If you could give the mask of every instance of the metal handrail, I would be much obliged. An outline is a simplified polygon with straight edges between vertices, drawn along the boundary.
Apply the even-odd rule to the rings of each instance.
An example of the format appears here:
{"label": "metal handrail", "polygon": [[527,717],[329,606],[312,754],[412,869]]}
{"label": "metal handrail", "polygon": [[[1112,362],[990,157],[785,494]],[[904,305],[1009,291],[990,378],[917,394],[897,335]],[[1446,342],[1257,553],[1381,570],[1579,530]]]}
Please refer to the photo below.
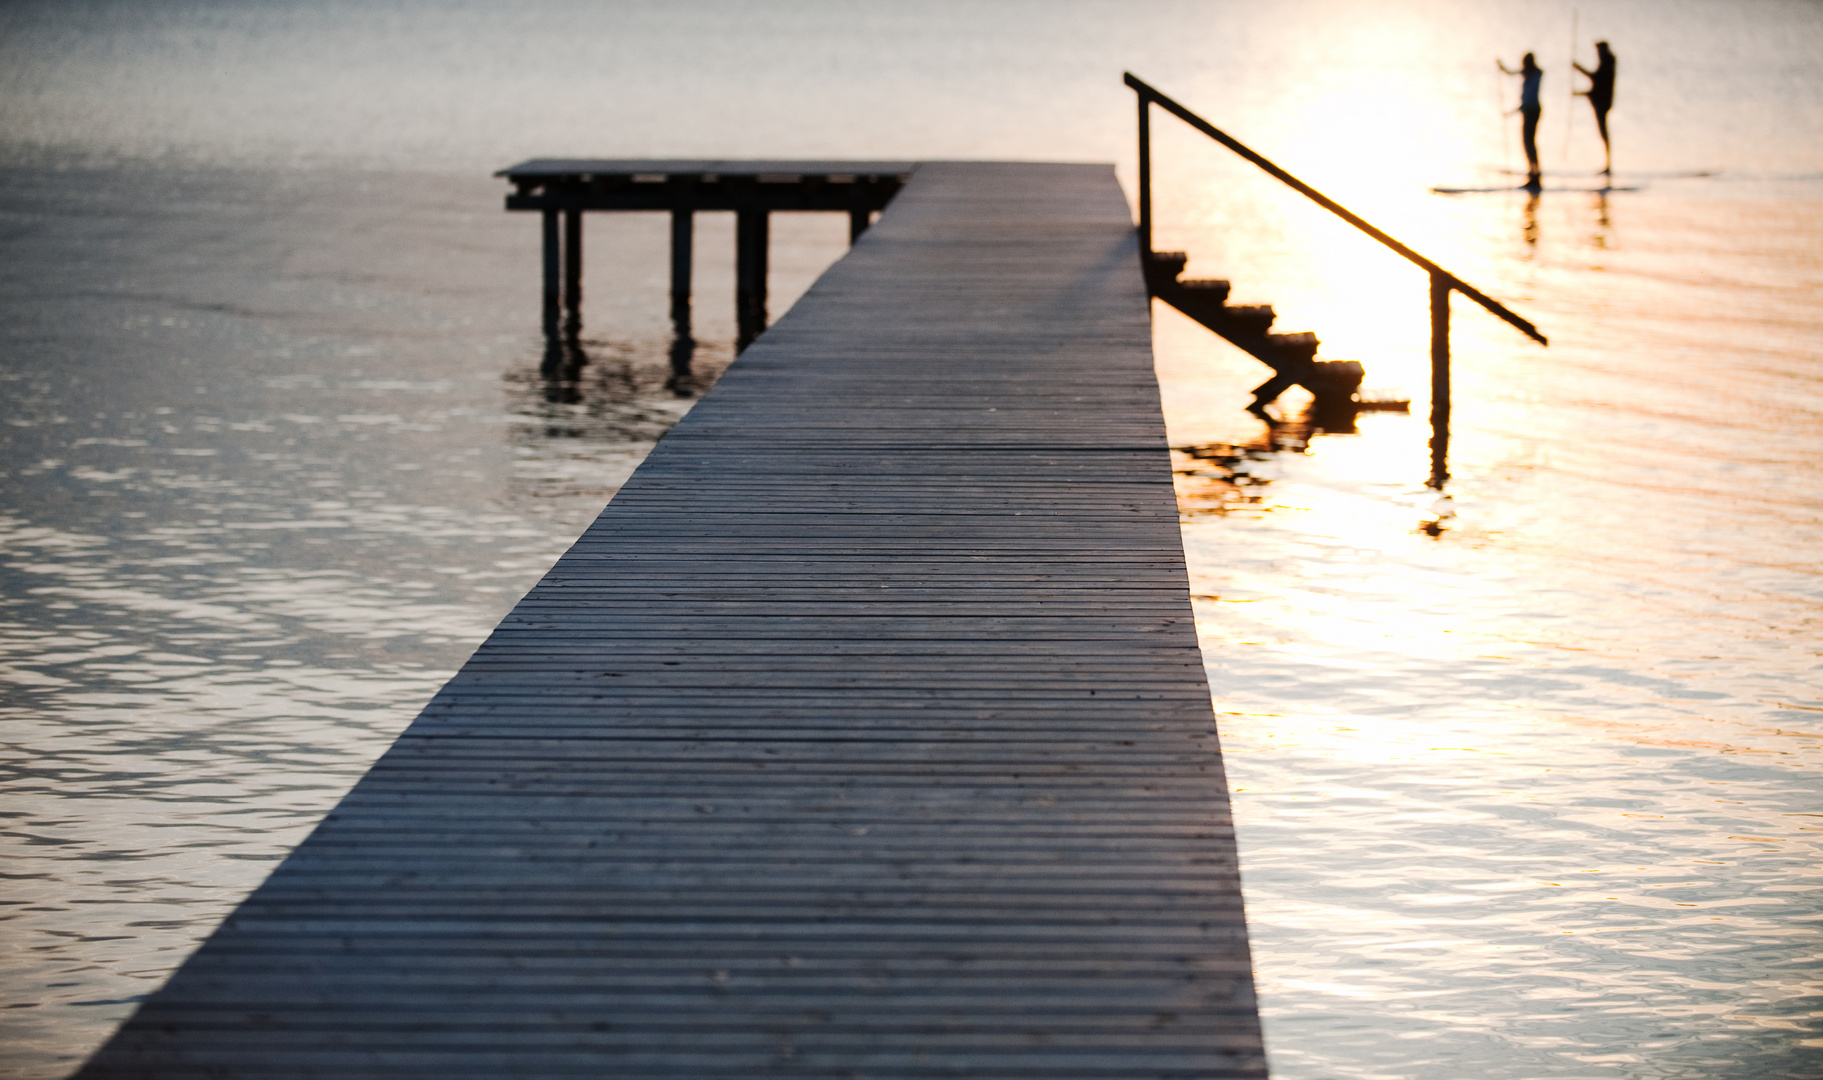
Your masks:
{"label": "metal handrail", "polygon": [[1448,334],[1449,328],[1449,293],[1459,292],[1546,347],[1549,340],[1529,321],[1421,255],[1235,139],[1129,72],[1124,74],[1124,83],[1137,93],[1139,114],[1140,239],[1144,257],[1152,256],[1151,176],[1149,106],[1156,104],[1428,272],[1432,326],[1432,423],[1433,485],[1440,487],[1448,475],[1445,471],[1450,403]]}
{"label": "metal handrail", "polygon": [[[1530,322],[1447,271],[1212,125],[1183,106],[1130,73],[1126,73],[1123,81],[1141,97],[1142,106],[1149,99],[1194,127],[1433,275],[1440,275],[1455,291],[1460,292],[1541,344],[1548,345],[1546,337]],[[1149,145],[1142,150],[1142,172],[1146,173],[1141,185],[1141,229],[1146,250],[1151,251],[1150,239]],[[1142,118],[1142,133],[1149,127]]]}

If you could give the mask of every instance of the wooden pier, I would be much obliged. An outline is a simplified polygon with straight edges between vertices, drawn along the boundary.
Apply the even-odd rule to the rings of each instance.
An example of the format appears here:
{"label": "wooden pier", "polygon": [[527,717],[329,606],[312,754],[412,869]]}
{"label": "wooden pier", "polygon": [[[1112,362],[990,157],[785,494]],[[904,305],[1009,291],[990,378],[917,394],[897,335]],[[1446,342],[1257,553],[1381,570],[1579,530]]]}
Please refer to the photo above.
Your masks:
{"label": "wooden pier", "polygon": [[920,164],[871,231],[737,361],[342,803],[78,1075],[82,1077],[590,1077],[746,1080],[758,1077],[1080,1080],[1265,1076],[1223,770],[1192,618],[1150,346],[1148,300],[1128,208],[1107,165]]}

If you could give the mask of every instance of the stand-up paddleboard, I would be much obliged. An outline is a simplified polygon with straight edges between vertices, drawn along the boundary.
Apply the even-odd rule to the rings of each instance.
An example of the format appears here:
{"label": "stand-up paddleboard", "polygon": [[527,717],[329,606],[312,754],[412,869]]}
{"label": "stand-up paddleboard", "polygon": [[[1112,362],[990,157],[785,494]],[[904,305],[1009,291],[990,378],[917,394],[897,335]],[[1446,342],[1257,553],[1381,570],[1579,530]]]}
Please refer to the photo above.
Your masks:
{"label": "stand-up paddleboard", "polygon": [[[1721,175],[1721,170],[1651,171],[1625,170],[1625,176],[1635,180],[1662,180],[1708,178]],[[1546,177],[1599,177],[1603,175],[1601,171],[1585,172],[1555,172],[1547,170],[1542,174]],[[1502,175],[1529,175],[1525,169],[1501,168],[1496,171]]]}
{"label": "stand-up paddleboard", "polygon": [[1597,186],[1583,187],[1555,186],[1539,188],[1531,188],[1524,185],[1507,185],[1486,187],[1434,187],[1430,189],[1434,194],[1450,195],[1523,192],[1530,194],[1595,193],[1601,194],[1644,191],[1644,186]]}

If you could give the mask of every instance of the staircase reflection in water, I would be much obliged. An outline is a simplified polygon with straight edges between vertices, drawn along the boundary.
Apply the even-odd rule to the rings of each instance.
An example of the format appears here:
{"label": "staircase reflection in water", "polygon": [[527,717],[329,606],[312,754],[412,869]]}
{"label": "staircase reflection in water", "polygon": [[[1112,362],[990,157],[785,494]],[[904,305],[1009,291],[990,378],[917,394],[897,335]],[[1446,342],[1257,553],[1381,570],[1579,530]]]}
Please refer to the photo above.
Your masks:
{"label": "staircase reflection in water", "polygon": [[[1297,413],[1283,417],[1268,414],[1260,416],[1262,426],[1259,436],[1250,442],[1215,442],[1171,448],[1179,511],[1186,518],[1205,516],[1256,515],[1267,512],[1266,489],[1283,475],[1283,457],[1306,455],[1314,438],[1323,435],[1360,435],[1359,416],[1369,412],[1410,413],[1410,402],[1405,400],[1364,400],[1316,397],[1309,400]],[[1441,535],[1450,516],[1449,496],[1442,493],[1443,482],[1435,472],[1427,485],[1438,493],[1433,505],[1421,515],[1416,530],[1434,537]],[[1440,434],[1447,447],[1447,430]]]}

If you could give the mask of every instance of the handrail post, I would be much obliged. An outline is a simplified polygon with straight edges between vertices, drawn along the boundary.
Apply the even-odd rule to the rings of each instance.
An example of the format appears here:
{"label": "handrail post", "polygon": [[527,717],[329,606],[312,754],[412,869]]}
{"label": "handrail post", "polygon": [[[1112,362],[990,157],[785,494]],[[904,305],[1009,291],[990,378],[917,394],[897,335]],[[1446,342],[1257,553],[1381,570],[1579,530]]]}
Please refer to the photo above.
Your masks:
{"label": "handrail post", "polygon": [[1139,236],[1142,257],[1149,260],[1153,250],[1152,241],[1151,184],[1149,117],[1150,101],[1146,93],[1140,92],[1136,94],[1138,104]]}
{"label": "handrail post", "polygon": [[1431,330],[1431,472],[1430,487],[1441,489],[1448,478],[1447,461],[1451,404],[1450,336],[1450,300],[1453,284],[1449,276],[1439,271],[1429,273]]}

